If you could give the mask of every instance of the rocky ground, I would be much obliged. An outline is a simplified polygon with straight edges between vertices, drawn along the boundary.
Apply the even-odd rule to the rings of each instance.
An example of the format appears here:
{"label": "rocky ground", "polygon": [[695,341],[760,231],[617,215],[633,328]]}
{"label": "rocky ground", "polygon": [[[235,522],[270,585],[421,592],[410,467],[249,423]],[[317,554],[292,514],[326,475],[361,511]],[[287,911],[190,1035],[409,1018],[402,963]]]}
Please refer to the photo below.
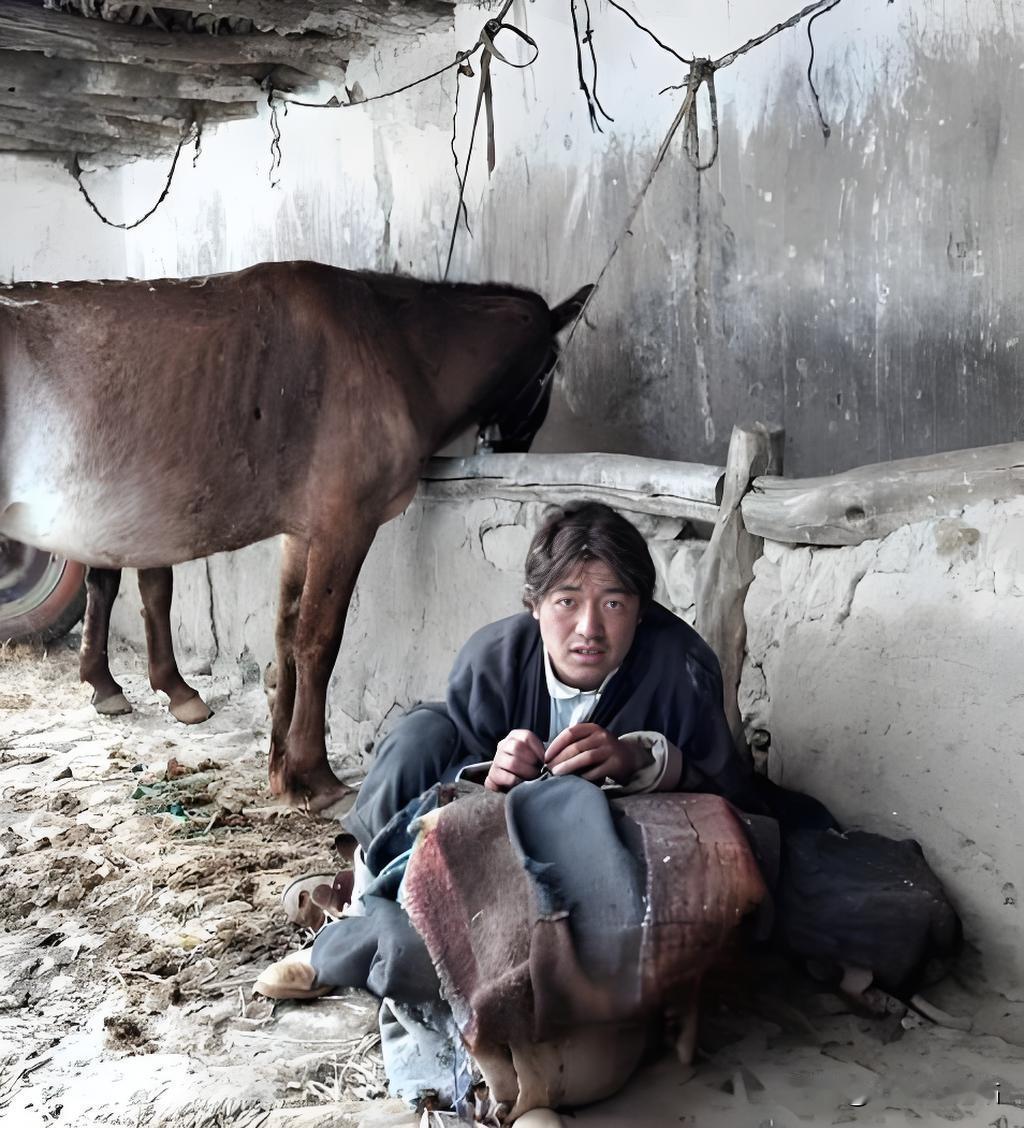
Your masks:
{"label": "rocky ground", "polygon": [[[356,991],[304,1005],[253,999],[250,986],[262,967],[309,940],[280,914],[279,894],[292,875],[336,869],[332,823],[273,805],[265,789],[266,709],[262,690],[229,675],[192,677],[216,713],[207,724],[187,729],[172,720],[141,674],[139,656],[123,650],[113,664],[137,710],[129,718],[98,718],[77,679],[74,637],[50,650],[0,650],[0,1122],[23,1128],[45,1125],[287,1126],[357,1128],[420,1122],[386,1096],[372,998]],[[773,977],[721,989],[705,1008],[699,1065],[691,1072],[666,1059],[647,1068],[617,1097],[565,1121],[585,1125],[685,1125],[691,1128],[780,1128],[802,1124],[921,1125],[958,1123],[1024,1128],[1024,1052],[1016,1043],[1017,1015],[1000,1000],[977,1000],[950,983],[939,1002],[995,1036],[931,1025],[913,1014],[880,1020],[858,1016],[827,992]]]}

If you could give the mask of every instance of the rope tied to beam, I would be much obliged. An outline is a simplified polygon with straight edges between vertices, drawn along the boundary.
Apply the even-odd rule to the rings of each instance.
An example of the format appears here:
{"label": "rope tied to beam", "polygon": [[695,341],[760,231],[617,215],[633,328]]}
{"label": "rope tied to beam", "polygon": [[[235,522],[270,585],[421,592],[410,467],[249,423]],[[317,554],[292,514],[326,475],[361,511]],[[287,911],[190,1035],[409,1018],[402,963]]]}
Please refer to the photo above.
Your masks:
{"label": "rope tied to beam", "polygon": [[[451,266],[460,218],[466,222],[465,192],[481,111],[485,110],[487,135],[487,159],[488,175],[493,174],[496,159],[491,61],[495,59],[515,69],[524,69],[532,65],[539,57],[539,48],[535,40],[521,29],[504,20],[514,0],[507,0],[498,16],[485,22],[475,46],[467,52],[463,52],[456,78],[456,115],[458,99],[458,82],[462,76],[473,77],[468,60],[476,51],[481,50],[480,80],[464,171],[460,173],[457,154],[454,159],[459,189],[444,273],[442,279],[447,280]],[[497,48],[495,40],[501,31],[509,31],[533,51],[524,62],[515,62]],[[453,134],[452,149],[455,154],[454,135],[457,120],[453,116]]]}
{"label": "rope tied to beam", "polygon": [[[545,382],[551,382],[562,365],[578,329],[606,274],[627,236],[631,236],[634,221],[681,125],[685,120],[684,148],[693,166],[698,173],[708,170],[716,161],[719,148],[719,127],[715,75],[717,71],[731,65],[743,55],[810,16],[814,19],[837,6],[842,0],[814,0],[788,19],[777,24],[764,33],[749,40],[740,47],[716,59],[700,58],[685,60],[690,69],[684,83],[664,88],[660,94],[685,88],[686,94],[660,146],[653,163],[627,214],[624,224],[569,330],[565,343],[556,362],[548,372]],[[712,154],[706,162],[701,162],[699,152],[699,131],[696,96],[702,85],[707,87],[712,131]],[[633,20],[638,27],[678,58],[678,54],[659,40],[645,27]],[[618,3],[613,3],[613,7],[627,15]]]}
{"label": "rope tied to beam", "polygon": [[[717,97],[715,87],[716,64],[708,58],[695,58],[691,63],[687,84],[689,105],[687,112],[686,131],[684,137],[684,149],[696,172],[702,172],[711,168],[716,161],[719,149],[719,127]],[[707,161],[702,163],[700,159],[697,95],[702,85],[706,86],[710,111],[712,139],[712,152]]]}
{"label": "rope tied to beam", "polygon": [[79,190],[92,210],[105,225],[118,229],[127,231],[138,227],[155,213],[169,194],[178,162],[185,145],[194,140],[195,144],[194,167],[198,161],[201,149],[202,127],[200,120],[191,119],[184,130],[178,142],[166,176],[164,185],[154,204],[141,216],[133,222],[116,222],[104,215],[87,190],[82,179],[83,172],[77,152],[72,156],[68,165],[68,170],[76,182]]}

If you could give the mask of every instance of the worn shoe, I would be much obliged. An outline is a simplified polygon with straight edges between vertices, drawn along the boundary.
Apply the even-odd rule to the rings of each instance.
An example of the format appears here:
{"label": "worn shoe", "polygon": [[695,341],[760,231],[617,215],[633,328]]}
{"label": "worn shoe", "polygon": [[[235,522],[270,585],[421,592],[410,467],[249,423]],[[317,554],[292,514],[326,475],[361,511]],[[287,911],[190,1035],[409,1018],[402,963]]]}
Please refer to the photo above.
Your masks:
{"label": "worn shoe", "polygon": [[257,979],[252,991],[272,999],[304,999],[317,998],[327,994],[333,989],[330,985],[324,986],[315,986],[316,974],[311,962],[311,949],[305,949],[292,953],[268,967]]}
{"label": "worn shoe", "polygon": [[318,931],[326,921],[338,919],[352,900],[353,893],[354,873],[350,868],[334,874],[319,874],[309,875],[292,881],[282,893],[281,904],[287,918],[292,923]]}

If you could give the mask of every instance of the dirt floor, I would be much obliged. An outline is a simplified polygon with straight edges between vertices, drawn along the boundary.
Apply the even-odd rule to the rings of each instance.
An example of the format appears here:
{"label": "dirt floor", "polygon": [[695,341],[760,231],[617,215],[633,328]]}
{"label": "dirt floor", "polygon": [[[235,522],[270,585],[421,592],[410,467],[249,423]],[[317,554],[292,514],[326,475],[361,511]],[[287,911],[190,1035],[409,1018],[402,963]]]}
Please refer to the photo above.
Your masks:
{"label": "dirt floor", "polygon": [[[421,1122],[386,1094],[372,997],[353,991],[310,1004],[270,1003],[250,995],[259,970],[310,939],[283,918],[279,893],[291,876],[337,868],[331,846],[336,825],[273,805],[265,789],[267,718],[262,689],[230,676],[191,677],[216,713],[208,723],[188,729],[173,721],[144,679],[140,657],[123,649],[112,663],[137,711],[126,718],[99,719],[78,683],[74,636],[49,652],[10,648],[0,651],[0,1123],[26,1128],[38,1125],[321,1126],[373,1128]],[[618,1097],[564,1118],[571,1125],[685,1125],[689,1128],[776,1128],[807,1124],[909,1125],[960,1124],[1024,1128],[1024,1025],[1003,1000],[973,997],[951,981],[933,1001],[1001,1037],[932,1025],[913,1014],[878,1019],[855,1015],[833,995],[774,967],[767,974],[720,988],[705,1006],[697,1068],[685,1070],[667,1056],[644,1069]]]}

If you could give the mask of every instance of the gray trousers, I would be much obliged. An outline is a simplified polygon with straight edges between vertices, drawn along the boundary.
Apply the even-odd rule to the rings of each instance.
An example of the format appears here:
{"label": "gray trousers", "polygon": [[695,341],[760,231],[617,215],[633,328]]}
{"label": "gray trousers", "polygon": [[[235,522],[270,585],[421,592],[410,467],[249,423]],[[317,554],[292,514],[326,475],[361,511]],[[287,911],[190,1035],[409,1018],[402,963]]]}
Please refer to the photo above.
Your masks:
{"label": "gray trousers", "polygon": [[359,791],[354,807],[342,820],[343,825],[356,839],[365,852],[374,838],[400,812],[435,784],[453,782],[460,769],[475,760],[460,748],[456,729],[442,703],[427,703],[416,707],[399,719],[379,746],[375,759]]}

